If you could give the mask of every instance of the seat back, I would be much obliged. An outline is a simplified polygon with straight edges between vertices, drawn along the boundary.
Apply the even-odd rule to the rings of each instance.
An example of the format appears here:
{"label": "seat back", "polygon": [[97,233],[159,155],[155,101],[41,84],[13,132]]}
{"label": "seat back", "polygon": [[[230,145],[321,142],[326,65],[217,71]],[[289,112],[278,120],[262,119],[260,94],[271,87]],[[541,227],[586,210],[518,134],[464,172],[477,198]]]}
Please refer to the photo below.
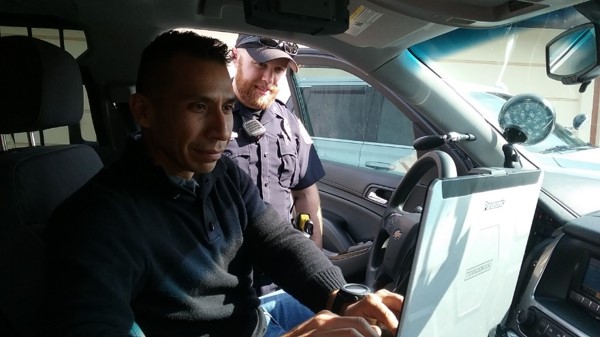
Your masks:
{"label": "seat back", "polygon": [[[49,217],[55,208],[99,171],[103,164],[94,149],[85,144],[72,145],[36,146],[0,151],[0,271],[0,336],[43,336],[43,321],[42,308],[44,293],[45,258],[44,253],[43,231]],[[0,108],[0,134],[31,132],[79,123],[83,112],[83,88],[81,75],[76,61],[69,53],[54,45],[38,39],[22,36],[0,37]]]}

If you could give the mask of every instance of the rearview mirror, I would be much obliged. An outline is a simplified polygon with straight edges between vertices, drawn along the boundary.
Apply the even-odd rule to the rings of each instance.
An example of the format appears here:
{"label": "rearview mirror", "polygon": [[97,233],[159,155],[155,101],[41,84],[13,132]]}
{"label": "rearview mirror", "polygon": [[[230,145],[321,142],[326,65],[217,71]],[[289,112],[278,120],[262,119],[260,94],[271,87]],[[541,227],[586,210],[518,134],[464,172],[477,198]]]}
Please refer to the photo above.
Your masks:
{"label": "rearview mirror", "polygon": [[546,69],[548,77],[560,81],[564,84],[582,84],[580,91],[583,92],[591,80],[600,75],[600,59],[598,26],[592,23],[577,26],[562,33],[550,41],[546,46]]}

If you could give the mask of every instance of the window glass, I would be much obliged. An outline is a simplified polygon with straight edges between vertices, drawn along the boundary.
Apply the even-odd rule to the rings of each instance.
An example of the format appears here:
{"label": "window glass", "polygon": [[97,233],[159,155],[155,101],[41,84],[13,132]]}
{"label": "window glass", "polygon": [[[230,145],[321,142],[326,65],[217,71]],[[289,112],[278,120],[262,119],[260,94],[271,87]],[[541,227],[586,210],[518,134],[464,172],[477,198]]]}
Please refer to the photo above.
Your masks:
{"label": "window glass", "polygon": [[411,121],[377,90],[356,76],[343,70],[328,67],[312,66],[302,66],[301,71],[294,75],[303,96],[299,98],[307,110],[300,113],[306,127],[313,138],[317,151],[322,159],[389,172],[403,174],[416,159],[416,153],[412,146],[414,135]]}
{"label": "window glass", "polygon": [[[63,30],[64,46],[65,50],[76,58],[80,56],[87,48],[87,44],[85,35],[82,31],[72,30]],[[68,127],[60,127],[43,131],[43,136],[38,132],[31,133],[36,144],[41,144],[42,138],[45,145],[64,144],[70,144]],[[83,94],[84,96],[84,109],[82,118],[80,123],[81,135],[84,140],[89,141],[96,141],[96,136],[92,121],[87,93],[84,86]],[[60,33],[58,29],[32,28],[31,31],[33,37],[40,39],[53,44],[57,46],[61,46],[60,37]],[[28,134],[5,135],[5,142],[8,148],[28,146],[30,145]],[[0,36],[23,35],[28,35],[27,27],[14,27],[0,26]]]}
{"label": "window glass", "polygon": [[503,106],[509,99],[522,94],[533,94],[544,99],[556,116],[556,123],[548,137],[535,144],[517,144],[518,149],[542,168],[560,167],[565,168],[590,169],[597,171],[600,140],[590,117],[597,112],[597,98],[598,94],[597,81],[593,81],[585,91],[581,93],[579,85],[565,85],[546,76],[546,45],[571,25],[577,25],[589,21],[578,12],[570,8],[554,13],[550,13],[544,18],[535,18],[515,26],[499,27],[492,30],[478,31],[467,29],[459,29],[411,47],[411,51],[430,68],[434,71],[475,107],[493,125],[502,131],[498,119]]}

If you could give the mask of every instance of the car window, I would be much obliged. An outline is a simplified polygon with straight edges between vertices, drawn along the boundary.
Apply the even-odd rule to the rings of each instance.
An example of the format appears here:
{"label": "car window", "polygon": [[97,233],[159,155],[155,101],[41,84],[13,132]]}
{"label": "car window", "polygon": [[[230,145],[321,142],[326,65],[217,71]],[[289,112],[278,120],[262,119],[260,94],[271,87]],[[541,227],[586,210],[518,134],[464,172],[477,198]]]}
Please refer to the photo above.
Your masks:
{"label": "car window", "polygon": [[303,65],[294,80],[298,87],[298,100],[303,109],[294,109],[301,117],[314,142],[321,159],[393,173],[404,174],[417,157],[412,145],[414,138],[412,122],[376,89],[356,76],[344,70],[323,66]]}
{"label": "car window", "polygon": [[[83,54],[87,48],[87,44],[84,31],[74,30],[63,30],[61,38],[61,32],[57,29],[35,28],[31,28],[31,36],[59,46],[61,46],[61,39],[65,50],[76,58]],[[25,133],[18,133],[5,136],[4,141],[5,148],[12,148],[30,146],[30,139],[37,144],[53,145],[60,144],[67,144],[71,143],[69,136],[69,128],[65,126],[46,130],[42,133],[36,132],[30,135]],[[84,112],[79,127],[81,134],[79,138],[92,142],[96,142],[96,135],[92,120],[86,89],[84,85],[83,89],[84,99]],[[28,27],[0,26],[0,36],[24,35],[25,36],[30,35]]]}
{"label": "car window", "polygon": [[[571,150],[584,150],[593,147],[589,142],[586,142],[576,136],[574,132],[580,132],[579,129],[573,126],[564,126],[557,122],[548,137],[537,144],[523,145],[528,151],[536,153],[547,153]],[[498,117],[505,102],[513,96],[509,94],[483,91],[467,91],[466,99],[472,99],[472,103],[476,105],[486,118],[499,129]],[[589,118],[583,114],[581,114],[582,117]]]}

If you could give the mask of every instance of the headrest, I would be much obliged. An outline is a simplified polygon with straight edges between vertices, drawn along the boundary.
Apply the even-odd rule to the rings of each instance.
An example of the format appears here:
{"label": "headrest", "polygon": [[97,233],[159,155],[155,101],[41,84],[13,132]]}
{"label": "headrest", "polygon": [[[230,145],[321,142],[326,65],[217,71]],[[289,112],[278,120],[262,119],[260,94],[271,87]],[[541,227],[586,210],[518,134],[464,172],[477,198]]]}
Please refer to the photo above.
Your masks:
{"label": "headrest", "polygon": [[34,131],[80,123],[83,111],[83,90],[81,74],[77,62],[69,53],[50,43],[37,39],[24,36],[6,36],[0,38],[0,134],[16,133]]}

